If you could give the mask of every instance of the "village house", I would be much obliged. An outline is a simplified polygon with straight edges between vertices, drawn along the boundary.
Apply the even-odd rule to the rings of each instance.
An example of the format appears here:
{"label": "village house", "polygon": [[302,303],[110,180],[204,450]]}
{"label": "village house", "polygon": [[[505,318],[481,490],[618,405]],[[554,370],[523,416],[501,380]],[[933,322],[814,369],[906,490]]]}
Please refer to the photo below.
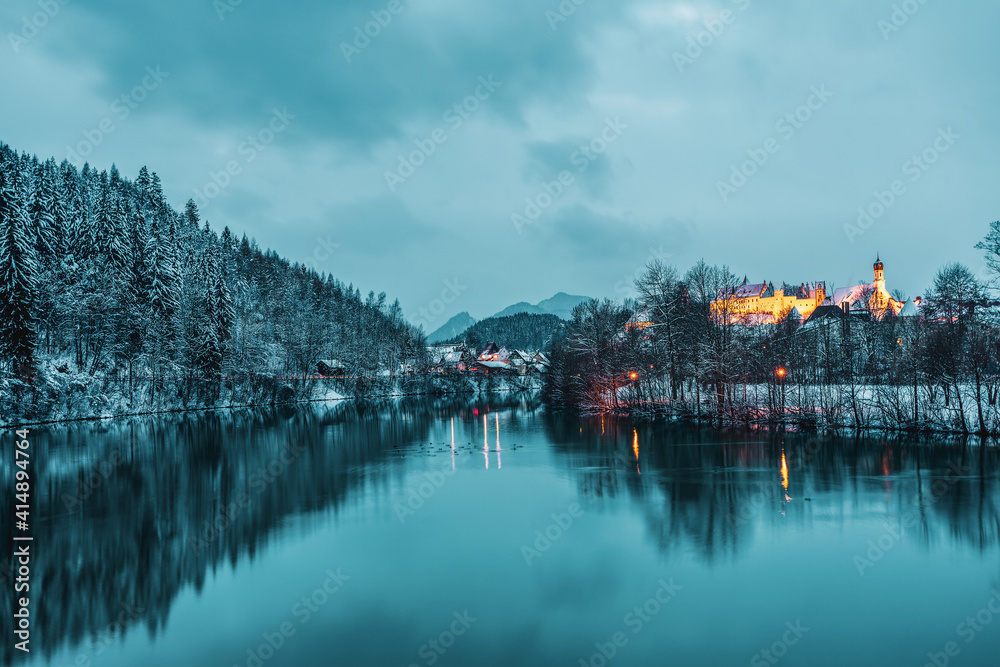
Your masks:
{"label": "village house", "polygon": [[451,372],[468,370],[476,360],[474,353],[462,344],[451,344],[447,345],[440,345],[428,346],[427,350],[430,361],[429,368],[435,372]]}
{"label": "village house", "polygon": [[429,361],[428,371],[442,373],[477,371],[485,372],[494,371],[524,374],[546,371],[550,362],[543,353],[520,350],[509,351],[506,347],[501,347],[490,341],[478,354],[462,344],[433,345],[426,347]]}
{"label": "village house", "polygon": [[494,342],[488,342],[479,356],[479,361],[484,362],[509,362],[510,354],[506,347],[498,347]]}
{"label": "village house", "polygon": [[325,377],[333,377],[342,376],[347,370],[347,365],[342,361],[334,359],[319,360],[316,365],[318,374]]}

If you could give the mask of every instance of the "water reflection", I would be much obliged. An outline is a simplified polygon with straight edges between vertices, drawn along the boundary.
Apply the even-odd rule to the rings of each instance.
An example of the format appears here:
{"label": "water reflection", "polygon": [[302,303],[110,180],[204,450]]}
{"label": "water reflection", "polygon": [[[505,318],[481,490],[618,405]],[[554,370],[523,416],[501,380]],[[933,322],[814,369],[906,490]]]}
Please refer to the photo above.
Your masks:
{"label": "water reflection", "polygon": [[[366,520],[405,479],[414,456],[441,456],[441,468],[468,475],[470,466],[528,497],[528,504],[550,507],[550,491],[568,477],[582,505],[622,513],[623,521],[636,517],[647,541],[669,562],[693,558],[701,565],[740,561],[754,545],[777,539],[807,543],[826,531],[846,533],[860,522],[907,527],[908,537],[926,553],[995,550],[1000,542],[1000,517],[997,449],[963,442],[929,442],[761,432],[750,436],[696,428],[641,424],[609,418],[577,419],[545,416],[521,399],[468,402],[454,398],[436,402],[342,403],[319,409],[217,413],[72,426],[37,433],[34,439],[36,540],[39,545],[34,581],[44,593],[33,600],[39,652],[48,657],[65,646],[93,646],[96,641],[118,642],[139,626],[154,638],[166,628],[170,611],[185,586],[201,592],[208,578],[226,565],[245,569],[268,546],[287,539],[291,524],[306,533],[343,514]],[[421,511],[441,513],[456,544],[467,537],[445,501]],[[0,602],[12,606],[7,540]],[[22,658],[5,642],[4,663]],[[11,536],[10,516],[0,512],[0,526]],[[12,477],[5,472],[3,497],[11,497]],[[3,632],[11,637],[11,617],[5,614]],[[522,536],[510,536],[515,557]],[[517,458],[527,445],[535,459]],[[446,558],[452,545],[442,543],[439,557]],[[506,511],[502,501],[490,510],[499,515]],[[525,523],[521,528],[529,536],[537,526]]]}
{"label": "water reflection", "polygon": [[[467,421],[470,410],[500,409],[520,404],[518,399],[479,404],[449,399],[436,402],[336,403],[324,408],[191,413],[173,417],[110,421],[33,431],[34,482],[33,510],[36,551],[32,585],[40,593],[32,599],[37,652],[49,657],[64,643],[94,646],[110,627],[113,641],[141,624],[155,638],[166,624],[172,602],[189,583],[201,592],[207,576],[226,562],[235,567],[241,561],[251,562],[292,517],[304,526],[328,514],[348,510],[405,476],[405,467],[389,464],[420,443],[428,443],[431,427],[446,415]],[[12,608],[11,558],[13,547],[9,536],[0,560],[0,606]],[[3,465],[2,497],[13,498],[13,472]],[[10,515],[0,512],[0,528],[7,537],[14,533]],[[25,657],[4,641],[3,663]],[[11,614],[3,614],[2,630],[8,638],[14,629]]]}
{"label": "water reflection", "polygon": [[[926,550],[957,540],[980,551],[996,547],[1000,538],[1000,452],[996,446],[967,441],[859,438],[817,434],[729,433],[714,430],[645,425],[603,417],[581,427],[579,420],[546,419],[546,431],[565,467],[576,477],[580,494],[593,499],[629,496],[646,516],[648,529],[666,555],[692,548],[708,563],[722,556],[737,556],[761,528],[770,528],[787,517],[805,534],[824,524],[843,525],[854,512],[866,512],[893,522],[914,513],[921,542]],[[639,439],[656,444],[639,451]]]}

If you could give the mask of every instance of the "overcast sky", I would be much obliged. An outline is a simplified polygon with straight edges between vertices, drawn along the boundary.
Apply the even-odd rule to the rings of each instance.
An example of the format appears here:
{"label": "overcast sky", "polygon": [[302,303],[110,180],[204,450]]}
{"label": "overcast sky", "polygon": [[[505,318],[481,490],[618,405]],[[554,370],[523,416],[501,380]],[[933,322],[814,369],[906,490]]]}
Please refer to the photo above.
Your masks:
{"label": "overcast sky", "polygon": [[[112,2],[105,0],[6,0],[0,11],[6,37],[0,48],[0,140],[31,153],[118,168],[132,179],[143,164],[158,173],[175,208],[194,196],[215,229],[227,225],[294,260],[305,261],[363,289],[397,296],[412,317],[447,291],[448,309],[428,325],[431,330],[462,309],[482,318],[518,300],[537,302],[559,291],[592,296],[624,296],[632,274],[657,255],[685,269],[703,256],[755,281],[827,281],[831,288],[869,279],[876,250],[885,262],[887,285],[913,296],[923,293],[940,264],[959,260],[978,270],[981,256],[972,247],[1000,214],[998,85],[1000,5],[994,1],[850,0],[769,4],[756,0],[702,2],[409,0]],[[874,214],[858,224],[859,206]]]}

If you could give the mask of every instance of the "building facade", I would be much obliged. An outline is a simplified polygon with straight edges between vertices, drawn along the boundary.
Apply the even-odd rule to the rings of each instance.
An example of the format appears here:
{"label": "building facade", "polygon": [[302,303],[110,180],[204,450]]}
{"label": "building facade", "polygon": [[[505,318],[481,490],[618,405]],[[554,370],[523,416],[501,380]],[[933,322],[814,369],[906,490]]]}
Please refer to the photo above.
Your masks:
{"label": "building facade", "polygon": [[[781,289],[775,289],[773,284],[768,282],[749,284],[746,277],[741,285],[720,292],[718,297],[711,305],[711,310],[715,318],[733,323],[752,324],[773,324],[789,316],[806,322],[816,309],[822,306],[834,306],[846,311],[868,311],[871,315],[880,319],[887,314],[898,315],[905,304],[893,298],[886,288],[883,264],[878,256],[873,266],[874,274],[873,282],[837,289],[832,296],[828,293],[825,282],[806,283],[796,286],[782,285]],[[919,298],[914,300],[919,306]]]}
{"label": "building facade", "polygon": [[796,286],[782,285],[780,289],[775,289],[773,284],[768,282],[751,284],[744,278],[744,283],[719,295],[718,299],[711,304],[712,313],[719,318],[727,316],[739,323],[754,324],[774,323],[791,313],[794,308],[802,319],[806,319],[819,306],[828,298],[825,282],[806,283]]}

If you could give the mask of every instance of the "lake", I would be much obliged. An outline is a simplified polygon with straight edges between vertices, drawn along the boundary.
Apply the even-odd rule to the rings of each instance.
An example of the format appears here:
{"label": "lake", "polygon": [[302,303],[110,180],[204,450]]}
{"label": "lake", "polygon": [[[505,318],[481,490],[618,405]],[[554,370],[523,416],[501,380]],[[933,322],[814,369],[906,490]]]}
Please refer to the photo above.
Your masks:
{"label": "lake", "polygon": [[[5,614],[4,664],[44,665],[273,667],[325,665],[553,666],[654,665],[997,665],[1000,648],[1000,482],[997,447],[970,442],[737,432],[607,419],[554,417],[524,399],[336,403],[298,409],[200,413],[34,429],[33,630],[30,659],[13,649],[11,614]],[[13,609],[8,552],[2,586],[4,608]],[[4,498],[13,497],[13,467],[4,462]],[[4,511],[0,526],[13,535],[11,512]]]}

